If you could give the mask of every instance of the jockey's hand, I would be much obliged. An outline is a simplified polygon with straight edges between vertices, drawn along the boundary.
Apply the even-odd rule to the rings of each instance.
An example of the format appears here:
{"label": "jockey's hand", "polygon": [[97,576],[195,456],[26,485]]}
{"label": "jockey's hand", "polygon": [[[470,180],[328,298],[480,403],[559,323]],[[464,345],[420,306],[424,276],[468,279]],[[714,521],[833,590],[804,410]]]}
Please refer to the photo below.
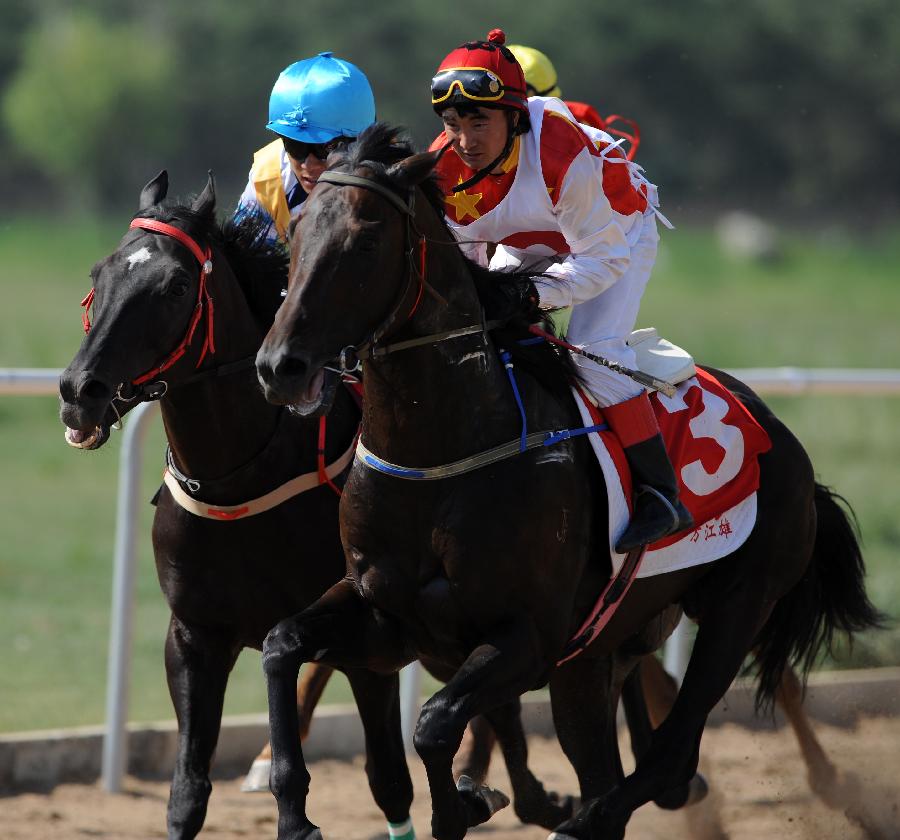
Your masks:
{"label": "jockey's hand", "polygon": [[539,306],[539,294],[531,277],[512,275],[507,277],[498,278],[496,282],[486,284],[479,289],[479,294],[487,320],[508,320],[518,317],[532,323],[541,317]]}

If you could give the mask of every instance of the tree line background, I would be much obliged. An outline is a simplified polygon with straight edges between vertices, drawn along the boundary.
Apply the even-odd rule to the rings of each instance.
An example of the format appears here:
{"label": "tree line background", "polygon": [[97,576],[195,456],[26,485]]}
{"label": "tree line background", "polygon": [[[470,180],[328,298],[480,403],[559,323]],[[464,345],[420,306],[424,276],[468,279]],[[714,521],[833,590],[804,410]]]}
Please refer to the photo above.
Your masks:
{"label": "tree line background", "polygon": [[740,206],[801,225],[825,218],[863,229],[895,217],[900,209],[900,12],[896,0],[645,0],[618,4],[573,0],[529,4],[516,0],[495,0],[487,13],[477,0],[382,2],[367,0],[306,0],[302,4],[257,0],[251,2],[100,0],[0,0],[0,213],[111,212],[133,207],[140,186],[164,166],[170,171],[175,193],[186,194],[201,187],[207,168],[216,171],[223,203],[235,200],[244,183],[253,151],[272,138],[264,129],[269,91],[279,71],[289,63],[327,49],[358,64],[373,82],[379,118],[407,126],[417,144],[426,145],[439,128],[428,99],[428,82],[442,56],[461,42],[482,37],[494,26],[505,28],[510,42],[533,45],[548,53],[556,65],[564,95],[638,120],[644,137],[638,158],[661,189],[666,210],[711,212]]}

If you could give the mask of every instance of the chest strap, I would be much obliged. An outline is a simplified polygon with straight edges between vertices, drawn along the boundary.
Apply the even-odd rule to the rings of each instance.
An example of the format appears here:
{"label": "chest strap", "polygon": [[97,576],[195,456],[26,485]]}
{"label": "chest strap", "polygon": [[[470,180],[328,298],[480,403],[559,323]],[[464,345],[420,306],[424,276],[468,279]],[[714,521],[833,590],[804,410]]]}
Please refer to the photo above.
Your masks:
{"label": "chest strap", "polygon": [[[176,503],[185,510],[200,517],[222,521],[232,521],[263,513],[302,493],[320,486],[322,482],[319,471],[305,473],[290,480],[279,487],[260,497],[237,505],[217,506],[193,498],[183,490],[177,479],[167,468],[164,473],[164,481]],[[334,462],[325,468],[324,474],[329,482],[346,469],[353,459],[356,443],[355,438],[347,450]]]}

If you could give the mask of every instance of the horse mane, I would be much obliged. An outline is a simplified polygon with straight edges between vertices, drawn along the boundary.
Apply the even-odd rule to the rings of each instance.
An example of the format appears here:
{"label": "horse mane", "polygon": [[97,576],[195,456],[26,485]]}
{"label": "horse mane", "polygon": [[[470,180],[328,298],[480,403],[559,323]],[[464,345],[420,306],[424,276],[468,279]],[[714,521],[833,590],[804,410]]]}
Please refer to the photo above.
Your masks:
{"label": "horse mane", "polygon": [[[569,382],[581,380],[570,353],[546,342],[524,345],[518,341],[535,338],[527,329],[536,322],[549,333],[554,331],[546,313],[537,313],[524,309],[509,319],[507,325],[494,331],[494,337],[547,391],[560,399],[570,399]],[[364,166],[371,170],[376,181],[389,188],[404,200],[408,198],[408,190],[391,177],[390,167],[415,154],[416,150],[402,128],[379,122],[364,129],[353,143],[332,153],[327,160],[328,169],[343,168],[353,169]],[[470,259],[459,251],[473,280],[479,298],[483,304],[497,299],[497,290],[504,286],[517,287],[528,280],[539,284],[546,279],[545,275],[527,271],[491,271]],[[448,241],[453,241],[454,235],[446,223],[444,193],[433,171],[419,186],[437,216]]]}
{"label": "horse mane", "polygon": [[287,286],[289,259],[287,248],[280,242],[267,239],[271,221],[262,211],[241,214],[238,218],[230,217],[220,224],[214,216],[198,212],[183,204],[165,202],[139,212],[136,217],[152,218],[180,227],[199,242],[216,247],[222,251],[232,270],[255,318],[264,332],[268,330],[282,301],[282,290]]}

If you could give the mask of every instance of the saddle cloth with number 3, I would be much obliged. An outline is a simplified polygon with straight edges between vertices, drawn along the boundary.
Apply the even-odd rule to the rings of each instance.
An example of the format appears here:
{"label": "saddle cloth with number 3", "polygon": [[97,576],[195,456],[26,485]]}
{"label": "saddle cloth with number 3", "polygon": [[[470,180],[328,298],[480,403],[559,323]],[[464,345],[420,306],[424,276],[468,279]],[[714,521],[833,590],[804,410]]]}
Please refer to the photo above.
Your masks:
{"label": "saddle cloth with number 3", "polygon": [[[697,369],[694,376],[680,383],[673,398],[654,392],[650,398],[679,482],[681,497],[697,524],[694,530],[673,535],[650,545],[637,576],[646,577],[717,560],[735,551],[748,537],[756,521],[756,494],[759,484],[758,457],[772,447],[768,435],[736,397],[708,372]],[[588,435],[604,474],[608,493],[610,549],[614,574],[620,568],[625,556],[615,552],[614,543],[627,525],[632,497],[631,480],[623,450],[616,436],[609,431]],[[585,425],[597,423],[602,414],[579,394],[577,401]]]}

